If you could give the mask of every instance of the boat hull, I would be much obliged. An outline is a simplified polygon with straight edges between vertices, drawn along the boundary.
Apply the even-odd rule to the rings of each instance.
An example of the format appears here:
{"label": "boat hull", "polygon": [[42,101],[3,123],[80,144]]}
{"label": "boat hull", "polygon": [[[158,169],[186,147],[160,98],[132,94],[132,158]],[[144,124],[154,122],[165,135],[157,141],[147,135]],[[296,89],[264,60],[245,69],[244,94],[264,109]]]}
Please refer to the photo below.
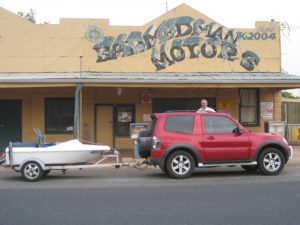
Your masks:
{"label": "boat hull", "polygon": [[40,162],[46,166],[49,165],[64,165],[75,164],[86,163],[95,159],[100,155],[111,150],[109,146],[101,145],[89,145],[83,144],[77,140],[72,140],[63,143],[51,146],[43,147],[13,147],[9,156],[9,148],[6,149],[6,162],[14,166],[22,165],[23,163],[31,160]]}

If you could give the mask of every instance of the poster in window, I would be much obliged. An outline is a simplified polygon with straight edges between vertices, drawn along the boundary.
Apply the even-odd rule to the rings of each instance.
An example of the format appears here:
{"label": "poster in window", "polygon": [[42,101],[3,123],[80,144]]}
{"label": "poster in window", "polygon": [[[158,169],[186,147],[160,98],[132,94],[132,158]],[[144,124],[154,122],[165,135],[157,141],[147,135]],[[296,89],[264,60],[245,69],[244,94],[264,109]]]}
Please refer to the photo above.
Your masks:
{"label": "poster in window", "polygon": [[127,122],[132,122],[132,112],[118,112],[118,122],[124,122],[122,123]]}

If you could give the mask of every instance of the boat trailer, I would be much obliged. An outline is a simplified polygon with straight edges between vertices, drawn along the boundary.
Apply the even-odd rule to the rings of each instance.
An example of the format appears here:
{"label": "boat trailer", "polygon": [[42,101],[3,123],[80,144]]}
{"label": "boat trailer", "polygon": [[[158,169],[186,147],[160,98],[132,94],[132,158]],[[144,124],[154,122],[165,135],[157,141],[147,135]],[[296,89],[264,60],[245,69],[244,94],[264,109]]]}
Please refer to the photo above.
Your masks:
{"label": "boat trailer", "polygon": [[97,159],[90,162],[82,163],[69,164],[53,165],[45,165],[40,159],[36,158],[29,158],[20,165],[15,165],[13,156],[12,151],[12,143],[10,143],[8,149],[9,147],[8,153],[4,154],[0,159],[0,165],[6,168],[11,168],[17,172],[21,172],[22,177],[26,181],[32,182],[40,180],[48,174],[53,170],[61,170],[64,175],[67,170],[77,170],[100,168],[104,168],[113,167],[117,169],[123,167],[133,167],[139,170],[143,170],[147,168],[151,163],[146,160],[142,162],[134,159],[130,161],[126,162],[122,161],[118,150],[112,149],[111,151],[101,154]]}

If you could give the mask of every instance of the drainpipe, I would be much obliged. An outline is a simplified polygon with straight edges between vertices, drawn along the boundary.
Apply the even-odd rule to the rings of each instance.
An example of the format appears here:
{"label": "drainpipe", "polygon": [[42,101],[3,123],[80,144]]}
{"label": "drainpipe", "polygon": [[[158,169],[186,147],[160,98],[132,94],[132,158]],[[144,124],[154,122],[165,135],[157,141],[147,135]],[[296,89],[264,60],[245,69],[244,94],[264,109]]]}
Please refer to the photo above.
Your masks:
{"label": "drainpipe", "polygon": [[80,118],[81,104],[82,104],[81,100],[82,88],[84,86],[81,82],[76,88],[75,92],[74,113],[74,125],[73,134],[73,138],[76,139],[80,140],[80,125],[81,123]]}
{"label": "drainpipe", "polygon": [[[79,84],[76,88],[75,92],[74,105],[74,119],[73,134],[73,138],[79,140],[80,140],[80,120],[81,114],[80,116],[81,108],[81,92],[83,85],[84,84],[80,83]],[[82,62],[83,56],[79,56],[80,70],[79,78],[82,79]]]}

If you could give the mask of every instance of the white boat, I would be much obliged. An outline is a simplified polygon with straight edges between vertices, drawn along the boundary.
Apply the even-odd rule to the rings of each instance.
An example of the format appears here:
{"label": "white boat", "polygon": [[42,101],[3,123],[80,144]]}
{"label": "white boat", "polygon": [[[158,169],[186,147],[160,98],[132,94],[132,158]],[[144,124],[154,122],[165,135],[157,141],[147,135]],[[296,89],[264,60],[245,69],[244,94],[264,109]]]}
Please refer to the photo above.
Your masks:
{"label": "white boat", "polygon": [[10,165],[16,167],[18,167],[30,160],[39,161],[45,166],[62,165],[83,164],[95,159],[100,155],[111,150],[110,146],[102,145],[97,145],[83,144],[76,139],[65,142],[53,145],[50,144],[46,144],[40,147],[35,143],[25,143],[27,142],[13,143],[11,147],[6,148],[5,155],[5,161],[3,165]]}

